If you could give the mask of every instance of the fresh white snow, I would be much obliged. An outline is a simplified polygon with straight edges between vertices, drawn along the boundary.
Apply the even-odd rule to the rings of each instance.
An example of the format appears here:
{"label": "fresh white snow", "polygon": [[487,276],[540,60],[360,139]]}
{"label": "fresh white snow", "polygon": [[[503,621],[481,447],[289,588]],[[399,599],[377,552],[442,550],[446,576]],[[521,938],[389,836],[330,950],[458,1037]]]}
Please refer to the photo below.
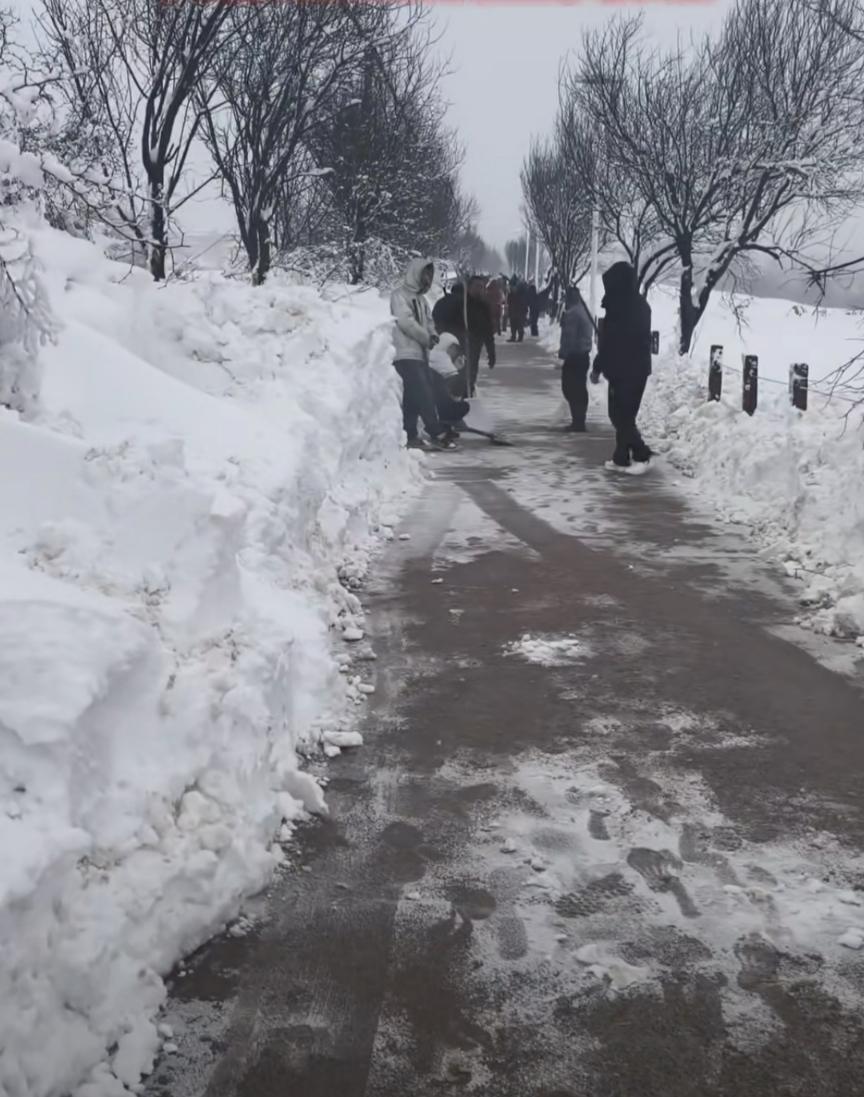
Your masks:
{"label": "fresh white snow", "polygon": [[62,325],[58,342],[41,349],[41,395],[30,419],[0,408],[0,811],[0,1034],[0,1091],[9,1097],[107,1097],[137,1083],[165,1035],[156,1030],[165,974],[177,960],[235,917],[244,897],[262,887],[281,859],[275,839],[303,813],[326,811],[320,786],[298,767],[300,751],[359,746],[346,703],[364,701],[372,685],[339,670],[340,637],[363,639],[363,613],[354,593],[378,534],[396,522],[401,500],[419,478],[418,463],[403,449],[386,305],[376,293],[333,290],[327,294],[275,278],[261,289],[213,273],[159,287],[143,272],[107,262],[94,245],[42,228],[33,241],[54,311]]}

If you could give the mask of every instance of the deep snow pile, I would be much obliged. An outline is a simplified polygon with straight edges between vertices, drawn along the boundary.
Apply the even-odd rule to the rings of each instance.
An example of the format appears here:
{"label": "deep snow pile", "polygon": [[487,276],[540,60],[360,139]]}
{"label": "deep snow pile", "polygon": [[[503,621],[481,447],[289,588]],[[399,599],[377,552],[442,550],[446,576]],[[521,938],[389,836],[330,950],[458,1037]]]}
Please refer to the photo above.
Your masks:
{"label": "deep snow pile", "polygon": [[0,1092],[11,1097],[120,1094],[149,1068],[158,1040],[153,1020],[164,993],[161,977],[177,959],[235,916],[241,898],[262,886],[278,861],[280,826],[323,804],[318,784],[297,769],[302,744],[342,742],[347,698],[363,696],[331,650],[340,630],[362,627],[359,603],[338,580],[361,573],[379,527],[386,534],[399,500],[419,475],[402,444],[386,306],[376,294],[341,291],[327,301],[314,289],[277,283],[256,290],[214,274],[160,289],[140,272],[108,263],[92,245],[43,229],[35,240],[55,312],[64,326],[57,345],[44,348],[40,408],[31,422],[0,408],[0,809]]}
{"label": "deep snow pile", "polygon": [[692,480],[695,492],[713,506],[724,520],[745,525],[772,560],[802,582],[803,620],[820,631],[846,637],[864,638],[864,437],[860,411],[847,418],[850,404],[811,395],[810,410],[802,414],[791,407],[788,394],[780,386],[762,389],[757,412],[751,417],[741,411],[739,389],[734,375],[724,381],[728,393],[720,403],[707,402],[707,362],[667,355],[657,361],[643,409],[642,427],[651,444]]}

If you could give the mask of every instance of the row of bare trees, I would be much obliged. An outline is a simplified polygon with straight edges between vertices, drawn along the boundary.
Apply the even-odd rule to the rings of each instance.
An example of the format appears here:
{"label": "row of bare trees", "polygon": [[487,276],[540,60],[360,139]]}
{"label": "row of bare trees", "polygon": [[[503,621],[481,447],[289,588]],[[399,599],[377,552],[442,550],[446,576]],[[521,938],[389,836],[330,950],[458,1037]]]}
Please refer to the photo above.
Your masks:
{"label": "row of bare trees", "polygon": [[659,281],[678,281],[681,352],[686,352],[713,291],[726,276],[755,254],[815,271],[829,249],[835,232],[864,198],[864,83],[864,38],[849,32],[861,0],[737,0],[718,37],[668,51],[657,50],[645,39],[640,18],[619,18],[585,35],[577,59],[561,71],[559,109],[552,137],[533,144],[522,171],[525,206],[565,285],[579,277],[587,265],[592,211],[598,215],[602,247],[634,263],[643,292]]}
{"label": "row of bare trees", "polygon": [[469,226],[474,209],[457,182],[462,150],[445,125],[438,90],[441,73],[426,12],[412,0],[319,0],[311,4],[264,0],[250,5],[221,0],[41,0],[36,10],[36,50],[29,61],[50,106],[44,126],[28,129],[28,145],[57,170],[45,172],[45,199],[50,217],[57,224],[80,231],[100,225],[140,249],[155,279],[166,277],[179,211],[205,188],[219,187],[234,209],[240,241],[255,281],[262,282],[277,257],[297,248],[326,250],[343,275],[358,283],[370,276],[370,257],[421,249],[437,255],[453,249]]}

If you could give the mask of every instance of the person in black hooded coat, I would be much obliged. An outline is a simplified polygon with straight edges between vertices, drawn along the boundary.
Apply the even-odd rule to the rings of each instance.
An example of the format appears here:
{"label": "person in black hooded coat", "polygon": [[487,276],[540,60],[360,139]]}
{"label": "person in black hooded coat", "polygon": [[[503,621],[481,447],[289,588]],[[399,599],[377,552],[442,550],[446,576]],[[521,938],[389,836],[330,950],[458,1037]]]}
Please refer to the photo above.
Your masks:
{"label": "person in black hooded coat", "polygon": [[605,294],[601,303],[606,317],[600,321],[598,336],[598,352],[594,361],[591,379],[596,382],[601,374],[607,379],[609,417],[616,432],[616,446],[611,463],[620,468],[629,467],[632,461],[645,464],[653,455],[638,430],[637,419],[648,378],[651,373],[651,308],[638,290],[635,270],[628,262],[614,263],[603,275]]}
{"label": "person in black hooded coat", "polygon": [[438,334],[449,333],[455,336],[461,344],[467,360],[469,375],[463,396],[474,396],[482,350],[486,350],[490,370],[496,365],[496,351],[492,318],[485,296],[485,284],[482,278],[475,276],[468,281],[467,308],[467,330],[465,324],[466,308],[464,283],[458,283],[452,291],[439,299],[432,310],[432,318]]}

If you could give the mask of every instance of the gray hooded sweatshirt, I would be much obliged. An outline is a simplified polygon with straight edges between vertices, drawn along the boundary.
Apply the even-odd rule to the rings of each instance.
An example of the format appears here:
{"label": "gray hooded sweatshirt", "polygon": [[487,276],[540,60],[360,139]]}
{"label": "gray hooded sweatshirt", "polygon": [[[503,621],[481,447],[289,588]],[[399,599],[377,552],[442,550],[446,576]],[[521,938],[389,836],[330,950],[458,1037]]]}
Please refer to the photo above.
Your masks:
{"label": "gray hooded sweatshirt", "polygon": [[580,299],[568,307],[561,318],[561,333],[558,357],[565,360],[578,355],[590,354],[592,349],[594,332],[590,317],[584,302]]}
{"label": "gray hooded sweatshirt", "polygon": [[436,333],[425,294],[421,292],[420,281],[423,270],[434,263],[430,258],[414,258],[409,264],[401,286],[392,292],[390,302],[390,310],[394,318],[393,339],[395,360],[413,360],[426,362],[432,341]]}

